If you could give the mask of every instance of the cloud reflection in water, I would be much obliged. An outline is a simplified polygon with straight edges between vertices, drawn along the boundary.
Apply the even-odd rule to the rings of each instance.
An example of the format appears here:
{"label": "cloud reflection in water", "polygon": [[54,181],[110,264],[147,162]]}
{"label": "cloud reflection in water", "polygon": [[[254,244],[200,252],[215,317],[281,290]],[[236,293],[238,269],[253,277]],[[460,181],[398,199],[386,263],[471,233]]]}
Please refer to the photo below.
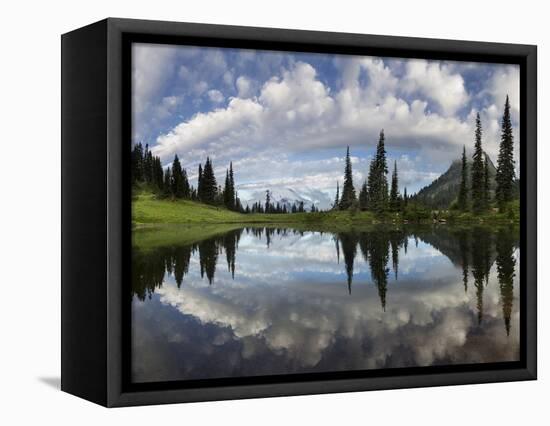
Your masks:
{"label": "cloud reflection in water", "polygon": [[[473,237],[430,229],[413,234],[404,231],[394,235],[388,232],[335,234],[311,232],[264,235],[257,232],[233,231],[234,235],[197,244],[187,250],[188,261],[183,278],[177,278],[177,262],[173,251],[167,250],[162,262],[162,280],[147,291],[139,290],[133,298],[132,328],[133,380],[137,382],[385,368],[449,364],[512,361],[519,359],[519,301],[517,237],[502,232],[483,236],[490,242],[480,248],[470,243],[465,253],[460,239]],[[144,257],[135,256],[134,262],[147,262]],[[483,265],[476,263],[476,258],[484,259]],[[143,272],[140,278],[153,276]],[[465,291],[464,275],[469,283]]]}

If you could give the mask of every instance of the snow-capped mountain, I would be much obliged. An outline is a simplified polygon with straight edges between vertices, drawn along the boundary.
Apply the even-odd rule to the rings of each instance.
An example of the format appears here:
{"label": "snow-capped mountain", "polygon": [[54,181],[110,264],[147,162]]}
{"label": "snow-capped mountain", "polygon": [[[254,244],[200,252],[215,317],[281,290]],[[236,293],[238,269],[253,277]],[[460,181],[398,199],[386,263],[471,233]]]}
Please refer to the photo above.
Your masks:
{"label": "snow-capped mountain", "polygon": [[328,193],[314,188],[304,188],[298,189],[287,187],[266,188],[261,190],[257,189],[252,190],[244,188],[237,188],[239,197],[243,206],[249,205],[251,207],[255,202],[259,202],[265,205],[266,197],[266,192],[269,188],[271,203],[275,205],[279,203],[282,208],[285,204],[288,210],[295,204],[298,206],[300,202],[304,202],[304,209],[310,210],[313,203],[316,208],[323,210],[329,209],[334,201],[332,196]]}

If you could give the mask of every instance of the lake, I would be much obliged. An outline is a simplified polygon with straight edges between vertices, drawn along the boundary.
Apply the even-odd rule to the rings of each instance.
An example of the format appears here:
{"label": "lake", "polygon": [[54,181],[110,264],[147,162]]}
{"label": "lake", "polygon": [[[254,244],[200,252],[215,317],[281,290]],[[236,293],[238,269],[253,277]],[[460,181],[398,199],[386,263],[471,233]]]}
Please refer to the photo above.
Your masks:
{"label": "lake", "polygon": [[373,226],[363,229],[347,229],[330,232],[271,227],[175,226],[134,231],[132,262],[131,378],[134,383],[233,377],[514,361],[519,360],[519,232],[516,228],[454,227],[449,225],[417,226]]}

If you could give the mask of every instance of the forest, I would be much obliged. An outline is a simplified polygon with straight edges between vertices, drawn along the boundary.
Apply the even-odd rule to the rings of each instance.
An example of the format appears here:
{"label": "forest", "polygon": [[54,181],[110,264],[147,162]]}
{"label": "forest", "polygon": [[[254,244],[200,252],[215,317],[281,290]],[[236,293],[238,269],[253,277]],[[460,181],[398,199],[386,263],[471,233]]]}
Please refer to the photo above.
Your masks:
{"label": "forest", "polygon": [[[331,207],[322,211],[314,205],[305,210],[303,202],[295,202],[290,206],[272,201],[270,189],[265,189],[265,201],[243,205],[238,194],[233,165],[230,161],[221,186],[215,175],[211,158],[207,157],[205,162],[198,165],[197,176],[197,187],[190,184],[187,171],[176,154],[170,166],[163,167],[160,158],[153,155],[148,145],[136,144],[131,151],[131,168],[134,193],[141,191],[150,192],[155,200],[174,201],[193,201],[195,206],[207,205],[244,215],[253,214],[266,214],[271,215],[300,213],[367,212],[379,220],[445,221],[450,220],[502,219],[515,221],[519,220],[519,183],[515,175],[514,144],[509,101],[507,96],[501,123],[501,136],[496,168],[483,148],[483,130],[479,112],[476,117],[474,138],[473,155],[468,159],[466,145],[463,146],[461,159],[453,164],[447,172],[417,193],[408,195],[406,186],[400,193],[398,163],[394,160],[390,177],[387,156],[385,132],[381,129],[375,152],[369,166],[367,177],[356,191],[349,145],[346,151],[342,185],[336,181],[336,195]],[[453,167],[457,172],[451,174]]]}

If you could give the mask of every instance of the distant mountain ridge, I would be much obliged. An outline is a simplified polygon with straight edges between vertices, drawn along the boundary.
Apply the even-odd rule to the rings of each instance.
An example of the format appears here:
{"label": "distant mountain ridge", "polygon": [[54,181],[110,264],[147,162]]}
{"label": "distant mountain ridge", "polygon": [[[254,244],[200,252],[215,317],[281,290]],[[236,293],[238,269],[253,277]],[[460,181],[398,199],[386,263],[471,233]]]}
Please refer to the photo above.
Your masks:
{"label": "distant mountain ridge", "polygon": [[[454,160],[448,170],[436,179],[430,184],[420,190],[415,197],[417,200],[434,209],[446,209],[450,207],[451,203],[457,199],[459,191],[461,179],[461,160]],[[494,196],[496,169],[490,157],[487,156],[488,160],[489,178],[489,186],[491,198]],[[471,184],[471,168],[472,162],[468,161],[468,184]]]}
{"label": "distant mountain ridge", "polygon": [[286,205],[287,211],[291,209],[294,203],[297,207],[303,201],[305,210],[311,210],[312,205],[319,209],[326,210],[332,206],[332,197],[328,194],[320,190],[312,188],[305,188],[297,189],[290,187],[277,187],[273,189],[268,188],[261,190],[250,190],[237,188],[239,196],[243,205],[251,207],[254,203],[258,202],[264,205],[266,200],[266,190],[270,190],[270,197],[271,203],[275,205],[279,203],[281,208]]}

